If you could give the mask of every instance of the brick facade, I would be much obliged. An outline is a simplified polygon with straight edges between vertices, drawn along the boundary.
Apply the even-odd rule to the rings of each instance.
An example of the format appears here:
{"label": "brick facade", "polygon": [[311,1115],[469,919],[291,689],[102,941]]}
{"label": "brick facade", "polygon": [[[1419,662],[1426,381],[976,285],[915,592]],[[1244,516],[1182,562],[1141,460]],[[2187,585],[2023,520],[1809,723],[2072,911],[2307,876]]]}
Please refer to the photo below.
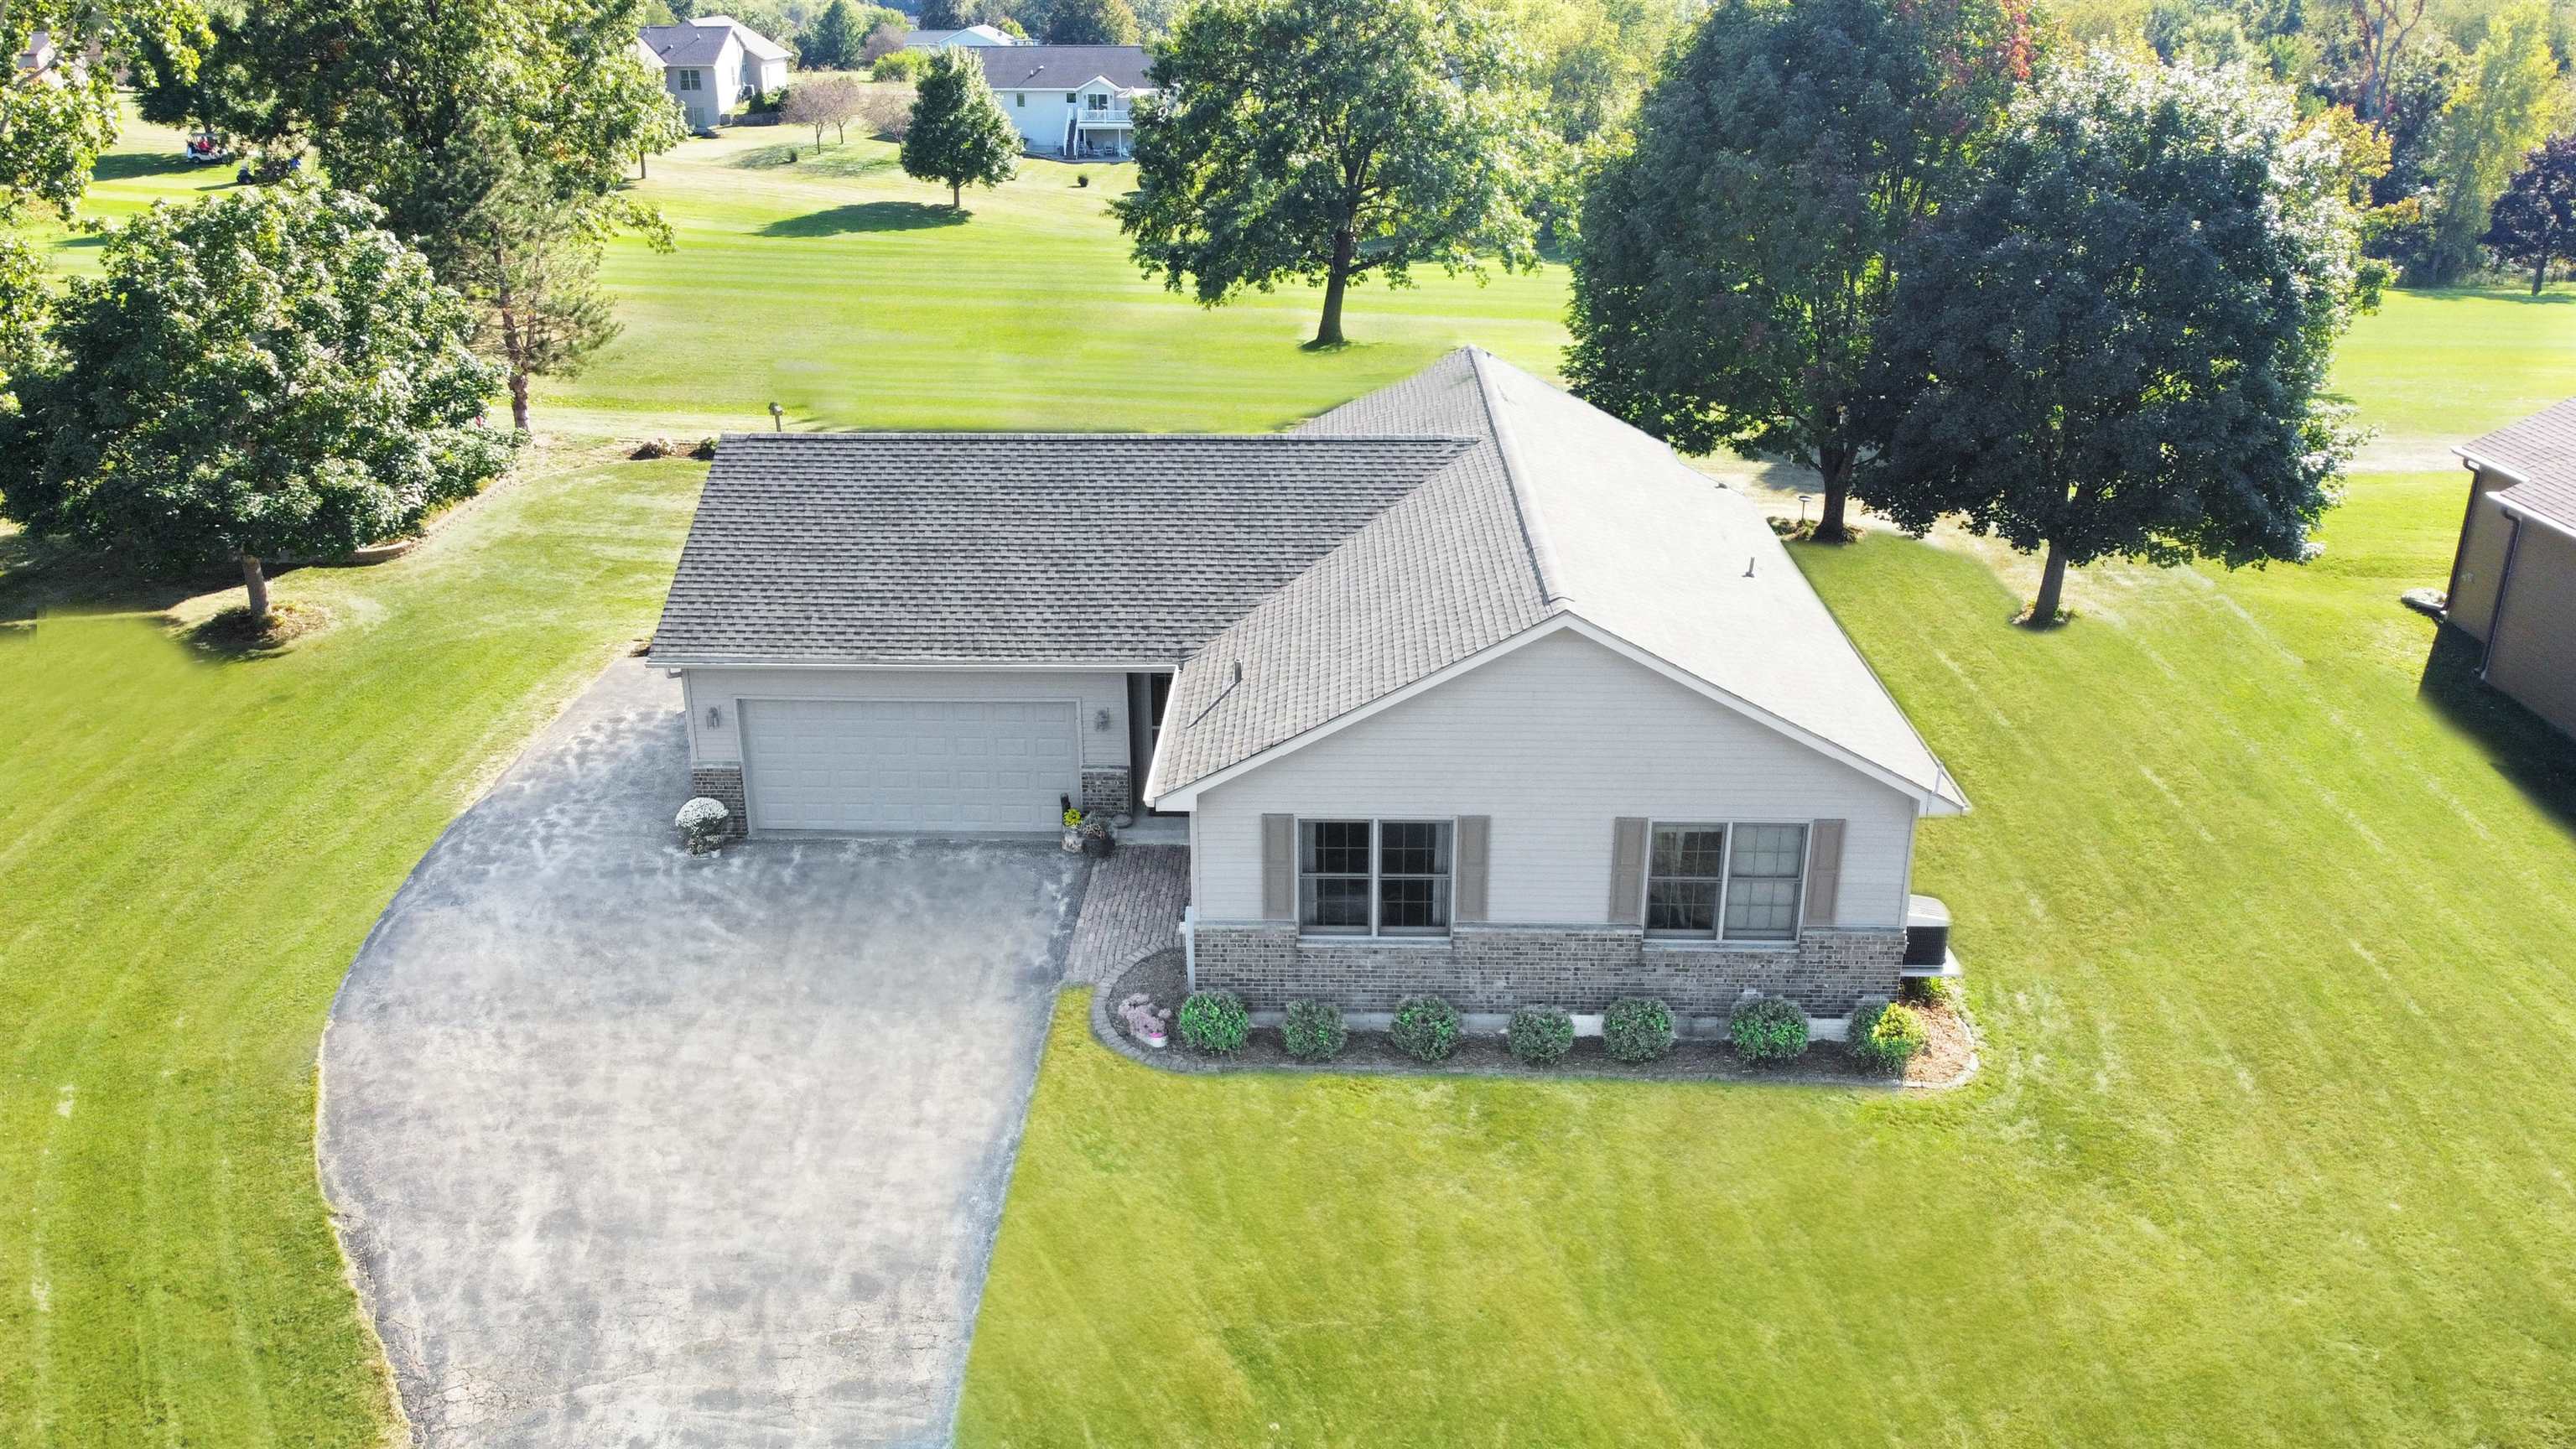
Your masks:
{"label": "brick facade", "polygon": [[1794,948],[1751,950],[1647,942],[1636,928],[1461,926],[1445,942],[1301,944],[1293,925],[1200,926],[1194,943],[1198,986],[1237,992],[1256,1010],[1274,1010],[1300,996],[1334,1000],[1351,1012],[1388,1012],[1406,995],[1434,992],[1468,1013],[1506,1012],[1520,1005],[1556,1006],[1577,1013],[1595,1013],[1620,996],[1660,997],[1683,1017],[1724,1016],[1747,991],[1787,996],[1817,1019],[1846,1016],[1865,998],[1896,996],[1905,934],[1900,930],[1808,930]]}
{"label": "brick facade", "polygon": [[1081,773],[1081,805],[1085,812],[1123,813],[1133,810],[1130,770],[1123,768],[1086,768]]}
{"label": "brick facade", "polygon": [[748,813],[743,771],[739,765],[702,765],[691,768],[691,798],[704,797],[715,799],[725,805],[730,817],[730,836],[739,837],[746,833]]}

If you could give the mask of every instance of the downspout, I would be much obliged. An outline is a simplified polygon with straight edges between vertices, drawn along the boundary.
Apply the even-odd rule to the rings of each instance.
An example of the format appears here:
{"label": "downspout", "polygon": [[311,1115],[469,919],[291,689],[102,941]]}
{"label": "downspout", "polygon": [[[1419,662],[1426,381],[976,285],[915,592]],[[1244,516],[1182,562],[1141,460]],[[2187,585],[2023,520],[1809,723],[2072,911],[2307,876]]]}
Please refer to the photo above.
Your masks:
{"label": "downspout", "polygon": [[2511,585],[2523,524],[2521,515],[2502,509],[2501,514],[2511,525],[2504,562],[2501,568],[2487,626],[2479,673],[2481,682],[2487,682],[2502,616]]}

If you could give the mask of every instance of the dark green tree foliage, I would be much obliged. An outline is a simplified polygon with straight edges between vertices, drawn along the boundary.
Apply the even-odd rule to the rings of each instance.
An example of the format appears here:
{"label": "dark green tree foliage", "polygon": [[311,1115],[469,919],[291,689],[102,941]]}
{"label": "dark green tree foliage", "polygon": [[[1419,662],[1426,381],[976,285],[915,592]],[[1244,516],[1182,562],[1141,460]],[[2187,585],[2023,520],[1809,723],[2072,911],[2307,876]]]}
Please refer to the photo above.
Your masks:
{"label": "dark green tree foliage", "polygon": [[1350,281],[1372,274],[1401,286],[1417,264],[1482,276],[1485,257],[1522,269],[1537,261],[1527,206],[1535,188],[1541,134],[1511,46],[1487,16],[1462,4],[1401,0],[1355,5],[1338,0],[1209,0],[1185,12],[1154,67],[1164,97],[1139,105],[1136,190],[1113,205],[1141,266],[1209,306],[1292,279],[1325,284],[1317,345],[1340,344],[1344,294]]}
{"label": "dark green tree foliage", "polygon": [[953,48],[936,54],[922,78],[900,154],[902,168],[913,178],[946,184],[952,191],[952,207],[962,209],[962,188],[968,184],[995,186],[1015,174],[1020,137],[989,88],[980,62],[965,48]]}
{"label": "dark green tree foliage", "polygon": [[1139,42],[1141,32],[1137,17],[1127,0],[1055,0],[1047,17],[1046,39],[1049,43],[1088,45],[1133,45]]}
{"label": "dark green tree foliage", "polygon": [[1600,170],[1587,195],[1575,265],[1569,376],[1585,398],[1694,454],[1725,448],[1797,460],[1822,475],[1821,540],[1843,539],[1845,501],[1862,449],[1850,409],[1895,284],[1887,254],[1961,185],[1975,147],[1998,127],[2005,101],[2028,72],[2031,41],[2026,13],[1989,0],[1730,0],[1717,8],[1641,107],[1634,146]]}
{"label": "dark green tree foliage", "polygon": [[[192,73],[205,34],[203,16],[195,0],[8,0],[0,5],[0,222],[32,203],[69,213],[83,194],[97,159],[117,138],[120,101],[115,88],[117,71],[151,51],[179,77]],[[22,67],[16,59],[31,52],[36,34],[45,33],[58,59],[41,76]],[[96,45],[106,64],[77,64]]]}
{"label": "dark green tree foliage", "polygon": [[2024,551],[2048,551],[2033,624],[2056,620],[2066,568],[2110,556],[2170,565],[2205,556],[2232,566],[2304,559],[2353,444],[2324,395],[2333,344],[2359,303],[2352,218],[2331,146],[2315,145],[2285,96],[2237,71],[2213,73],[2137,66],[2100,54],[2045,78],[1991,148],[1980,183],[1902,253],[1899,291],[1882,331],[1861,420],[1879,455],[1863,492],[1902,525],[1919,532],[1949,514]]}
{"label": "dark green tree foliage", "polygon": [[988,21],[994,13],[994,7],[985,0],[923,0],[919,10],[922,27],[931,30],[953,30],[966,28]]}
{"label": "dark green tree foliage", "polygon": [[267,84],[250,23],[238,12],[215,8],[207,16],[207,35],[197,48],[194,61],[156,38],[141,43],[132,70],[138,112],[147,122],[216,134],[229,140],[275,141],[285,134],[285,117],[274,93]]}
{"label": "dark green tree foliage", "polygon": [[867,34],[861,27],[858,11],[847,0],[832,0],[814,23],[798,39],[800,65],[809,70],[851,70],[861,65]]}
{"label": "dark green tree foliage", "polygon": [[2490,229],[2482,240],[2507,264],[2529,270],[2533,295],[2540,294],[2551,266],[2560,262],[2576,263],[2576,135],[2556,137],[2530,153],[2525,168],[2516,174],[2492,208]]}
{"label": "dark green tree foliage", "polygon": [[238,560],[255,615],[267,614],[264,559],[339,553],[414,526],[430,506],[473,493],[507,466],[513,435],[477,424],[497,374],[470,351],[471,311],[354,196],[293,184],[245,191],[184,208],[158,207],[110,234],[99,277],[73,279],[51,332],[56,354],[17,382],[23,415],[0,425],[0,507],[28,529],[118,551],[149,567],[176,569]]}

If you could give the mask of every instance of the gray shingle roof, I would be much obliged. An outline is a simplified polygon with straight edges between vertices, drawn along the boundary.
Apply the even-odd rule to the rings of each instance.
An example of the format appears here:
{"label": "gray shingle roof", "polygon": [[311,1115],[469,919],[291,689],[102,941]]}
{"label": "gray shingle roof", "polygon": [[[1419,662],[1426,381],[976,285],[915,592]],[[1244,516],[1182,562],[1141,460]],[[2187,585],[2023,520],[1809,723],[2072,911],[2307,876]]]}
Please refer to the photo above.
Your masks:
{"label": "gray shingle roof", "polygon": [[731,37],[731,27],[721,25],[701,25],[684,22],[672,25],[640,27],[640,38],[660,59],[665,66],[699,67],[715,64]]}
{"label": "gray shingle roof", "polygon": [[1147,795],[1156,799],[1280,746],[1559,615],[1572,615],[1736,701],[1752,713],[1834,749],[1914,791],[1963,806],[1964,799],[1749,502],[1691,469],[1661,443],[1494,357],[1465,349],[1419,375],[1315,419],[1300,434],[1463,432],[1474,445],[1207,643],[1177,674]]}
{"label": "gray shingle roof", "polygon": [[2576,398],[2571,398],[2539,413],[2478,438],[2459,451],[2471,461],[2491,465],[2513,474],[2520,481],[2494,495],[2501,502],[2576,530]]}
{"label": "gray shingle roof", "polygon": [[1467,444],[1438,437],[745,433],[722,439],[650,651],[655,662],[1045,662],[1071,665],[1177,661],[1456,457]]}
{"label": "gray shingle roof", "polygon": [[982,64],[989,84],[994,90],[1073,89],[1095,78],[1104,78],[1125,90],[1149,87],[1150,55],[1143,46],[1034,45],[978,48],[973,52]]}

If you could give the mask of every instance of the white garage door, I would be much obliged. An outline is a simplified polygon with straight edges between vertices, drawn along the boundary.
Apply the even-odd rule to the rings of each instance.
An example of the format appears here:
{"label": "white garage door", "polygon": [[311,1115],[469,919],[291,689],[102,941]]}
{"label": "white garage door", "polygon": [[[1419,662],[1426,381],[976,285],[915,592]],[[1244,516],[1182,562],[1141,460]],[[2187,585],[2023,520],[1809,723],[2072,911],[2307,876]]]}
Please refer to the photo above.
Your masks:
{"label": "white garage door", "polygon": [[1046,831],[1059,825],[1059,796],[1080,796],[1074,708],[1068,701],[752,701],[740,706],[750,823],[753,830],[952,832]]}

